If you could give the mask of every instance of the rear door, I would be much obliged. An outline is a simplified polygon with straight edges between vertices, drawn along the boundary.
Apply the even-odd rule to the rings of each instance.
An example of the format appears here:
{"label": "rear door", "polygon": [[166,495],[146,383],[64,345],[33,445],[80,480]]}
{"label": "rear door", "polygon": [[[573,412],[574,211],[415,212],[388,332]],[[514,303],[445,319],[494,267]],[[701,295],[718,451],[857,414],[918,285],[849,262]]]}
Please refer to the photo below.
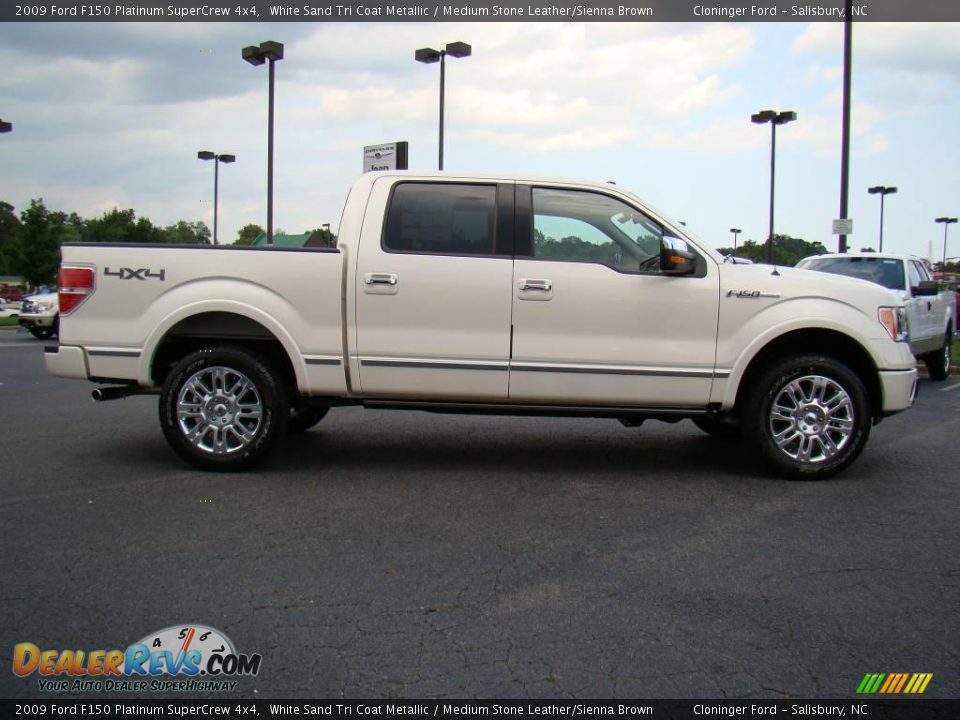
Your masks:
{"label": "rear door", "polygon": [[402,181],[386,177],[374,183],[361,234],[355,282],[356,357],[362,393],[367,396],[428,399],[469,399],[477,401],[503,401],[508,394],[513,240],[512,216],[513,184],[492,182]]}

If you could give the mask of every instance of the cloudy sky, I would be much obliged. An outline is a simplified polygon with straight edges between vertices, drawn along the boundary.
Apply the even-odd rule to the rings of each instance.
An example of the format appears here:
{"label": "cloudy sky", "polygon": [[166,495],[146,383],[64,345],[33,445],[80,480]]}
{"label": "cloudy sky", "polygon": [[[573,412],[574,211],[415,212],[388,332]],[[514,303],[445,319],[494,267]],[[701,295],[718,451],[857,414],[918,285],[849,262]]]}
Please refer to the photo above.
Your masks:
{"label": "cloudy sky", "polygon": [[[800,119],[778,131],[777,230],[837,247],[830,225],[839,208],[842,24],[720,23],[676,24],[398,23],[0,24],[0,118],[14,122],[14,132],[0,137],[0,198],[21,209],[40,196],[49,207],[93,217],[115,207],[130,208],[164,226],[179,219],[212,221],[212,165],[195,159],[198,149],[237,154],[237,164],[221,168],[220,238],[230,243],[249,221],[265,225],[266,67],[254,68],[240,59],[240,47],[272,38],[286,44],[286,58],[277,65],[275,225],[297,233],[330,222],[335,230],[349,184],[362,168],[362,145],[408,139],[411,168],[435,169],[438,67],[414,63],[413,49],[462,39],[474,45],[473,57],[447,62],[446,169],[609,179],[631,189],[715,247],[730,244],[729,227],[741,227],[744,238],[766,238],[770,128],[751,125],[750,113],[767,108],[796,110]],[[897,185],[900,193],[887,199],[884,249],[941,256],[942,229],[932,218],[960,214],[960,47],[957,24],[860,24],[855,26],[853,128],[850,214],[856,224],[851,246],[877,245],[879,200],[865,191],[872,184]],[[956,231],[948,254],[960,255],[960,231]]]}

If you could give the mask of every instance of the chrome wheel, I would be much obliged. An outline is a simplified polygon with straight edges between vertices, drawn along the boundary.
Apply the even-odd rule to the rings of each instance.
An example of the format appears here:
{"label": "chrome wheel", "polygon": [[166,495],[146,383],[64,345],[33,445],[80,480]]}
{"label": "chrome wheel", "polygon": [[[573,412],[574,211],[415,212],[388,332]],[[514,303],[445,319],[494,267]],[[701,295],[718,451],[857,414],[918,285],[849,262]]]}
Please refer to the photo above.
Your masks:
{"label": "chrome wheel", "polygon": [[222,456],[238,452],[253,442],[260,428],[263,415],[263,403],[256,386],[246,375],[232,368],[221,366],[210,366],[197,371],[184,382],[178,396],[176,408],[177,423],[186,440],[194,447],[206,453]]}
{"label": "chrome wheel", "polygon": [[805,464],[822,463],[837,455],[850,441],[854,430],[855,418],[854,406],[849,394],[840,384],[828,377],[820,375],[807,375],[795,379],[783,386],[775,395],[769,411],[769,429],[774,442],[781,452],[793,460]]}

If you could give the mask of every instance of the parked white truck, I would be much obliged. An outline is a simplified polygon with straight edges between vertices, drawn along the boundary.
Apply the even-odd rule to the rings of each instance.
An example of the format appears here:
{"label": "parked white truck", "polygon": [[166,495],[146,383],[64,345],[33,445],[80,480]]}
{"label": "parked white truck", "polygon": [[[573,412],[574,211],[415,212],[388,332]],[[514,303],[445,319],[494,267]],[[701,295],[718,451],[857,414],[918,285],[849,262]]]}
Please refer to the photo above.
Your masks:
{"label": "parked white truck", "polygon": [[46,364],[53,373],[109,385],[94,391],[96,400],[147,392],[159,393],[160,422],[167,440],[182,457],[203,469],[236,470],[258,461],[286,432],[304,430],[319,421],[331,406],[347,404],[437,411],[609,417],[625,421],[693,419],[701,428],[723,437],[742,431],[776,470],[796,478],[822,478],[845,468],[862,451],[872,424],[911,405],[918,383],[903,303],[890,291],[866,282],[795,269],[733,263],[686,235],[682,228],[616,185],[498,176],[389,172],[365,174],[354,183],[344,209],[336,248],[275,249],[152,245],[68,244],[62,249],[60,345],[46,348]]}
{"label": "parked white truck", "polygon": [[949,375],[952,361],[951,350],[953,335],[956,325],[956,298],[953,291],[941,290],[939,281],[934,280],[925,263],[919,258],[910,255],[868,252],[861,253],[827,254],[808,257],[798,262],[797,267],[863,279],[895,291],[905,305],[910,330],[909,345],[914,355],[925,362],[931,378],[938,381],[946,380]]}

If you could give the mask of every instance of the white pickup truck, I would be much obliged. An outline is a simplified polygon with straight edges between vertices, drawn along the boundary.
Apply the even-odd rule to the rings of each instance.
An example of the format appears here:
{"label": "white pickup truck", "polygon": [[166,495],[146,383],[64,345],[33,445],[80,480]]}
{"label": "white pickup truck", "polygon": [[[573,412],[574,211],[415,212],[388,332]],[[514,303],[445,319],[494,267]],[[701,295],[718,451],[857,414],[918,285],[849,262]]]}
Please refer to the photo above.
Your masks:
{"label": "white pickup truck", "polygon": [[864,279],[895,291],[905,305],[910,333],[909,344],[914,355],[925,362],[931,379],[939,381],[946,380],[950,373],[952,359],[951,352],[953,333],[956,327],[956,297],[952,291],[941,290],[938,281],[934,280],[925,263],[917,257],[901,254],[863,252],[863,253],[829,254],[808,257],[798,263],[796,267]]}
{"label": "white pickup truck", "polygon": [[346,201],[336,248],[275,249],[154,245],[68,244],[62,250],[59,345],[46,348],[46,365],[55,374],[110,385],[93,391],[100,400],[158,392],[162,430],[180,456],[203,469],[240,470],[258,460],[287,432],[304,430],[319,421],[331,406],[350,404],[435,411],[609,417],[631,423],[688,418],[716,436],[745,435],[777,471],[796,478],[824,478],[848,466],[859,455],[876,420],[911,406],[918,384],[903,304],[892,292],[870,283],[802,270],[730,263],[616,184],[438,173],[367,173],[355,182]]}

